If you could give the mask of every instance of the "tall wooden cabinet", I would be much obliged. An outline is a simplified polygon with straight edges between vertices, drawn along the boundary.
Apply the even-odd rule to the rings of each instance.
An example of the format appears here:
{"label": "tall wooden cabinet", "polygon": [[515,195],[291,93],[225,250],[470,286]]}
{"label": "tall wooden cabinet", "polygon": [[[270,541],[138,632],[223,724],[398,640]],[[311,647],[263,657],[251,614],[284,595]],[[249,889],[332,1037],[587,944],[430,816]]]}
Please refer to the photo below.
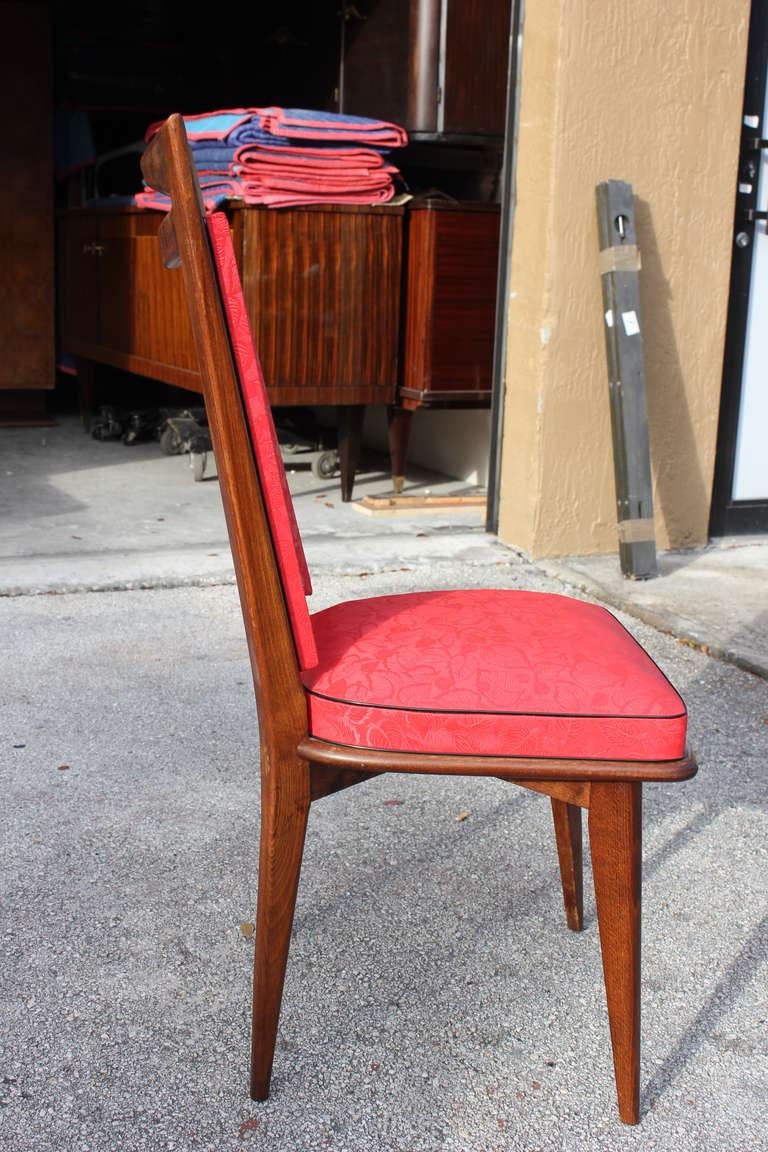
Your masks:
{"label": "tall wooden cabinet", "polygon": [[45,417],[45,393],[55,385],[53,148],[52,121],[51,22],[50,4],[1,0],[0,9],[3,66],[0,70],[0,103],[5,111],[2,140],[3,176],[0,185],[0,413],[0,424],[36,422]]}
{"label": "tall wooden cabinet", "polygon": [[385,5],[368,0],[341,5],[341,44],[338,101],[340,111],[392,120],[406,127],[410,142],[396,157],[413,199],[408,208],[404,250],[405,276],[400,378],[396,402],[389,410],[389,437],[394,485],[398,491],[403,484],[413,410],[424,407],[461,408],[490,406],[493,382],[493,350],[498,272],[501,170],[506,112],[511,0],[389,0]]}
{"label": "tall wooden cabinet", "polygon": [[387,4],[369,0],[341,4],[341,52],[338,100],[341,112],[379,117],[401,123],[412,136],[460,137],[504,135],[511,0],[387,0]]}

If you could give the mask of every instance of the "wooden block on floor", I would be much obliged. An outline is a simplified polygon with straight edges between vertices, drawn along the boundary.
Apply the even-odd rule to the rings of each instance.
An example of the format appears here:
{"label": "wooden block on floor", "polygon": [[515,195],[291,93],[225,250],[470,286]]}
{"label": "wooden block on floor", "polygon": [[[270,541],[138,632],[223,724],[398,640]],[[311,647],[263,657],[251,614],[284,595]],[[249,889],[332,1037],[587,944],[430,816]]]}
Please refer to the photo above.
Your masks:
{"label": "wooden block on floor", "polygon": [[486,494],[448,495],[391,494],[378,496],[368,495],[352,503],[358,510],[371,515],[378,514],[392,514],[400,512],[415,512],[426,511],[431,512],[442,509],[469,508],[473,507],[486,508]]}

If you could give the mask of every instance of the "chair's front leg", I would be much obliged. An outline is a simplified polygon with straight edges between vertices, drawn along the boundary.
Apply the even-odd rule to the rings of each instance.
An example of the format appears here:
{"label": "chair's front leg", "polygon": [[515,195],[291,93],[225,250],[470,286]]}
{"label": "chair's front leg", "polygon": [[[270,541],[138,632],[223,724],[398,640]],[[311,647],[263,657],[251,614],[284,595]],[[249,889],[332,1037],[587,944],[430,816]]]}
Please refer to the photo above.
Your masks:
{"label": "chair's front leg", "polygon": [[642,785],[638,783],[592,783],[588,823],[599,929],[620,1117],[625,1123],[636,1124],[639,1119],[641,885],[641,857]]}
{"label": "chair's front leg", "polygon": [[265,1100],[268,1096],[287,961],[310,801],[309,766],[304,760],[297,760],[265,768],[262,772],[261,805],[261,832],[255,944],[250,1088],[253,1100]]}
{"label": "chair's front leg", "polygon": [[555,831],[565,911],[568,927],[575,931],[581,931],[583,924],[583,873],[582,850],[582,820],[580,807],[552,797],[551,802]]}

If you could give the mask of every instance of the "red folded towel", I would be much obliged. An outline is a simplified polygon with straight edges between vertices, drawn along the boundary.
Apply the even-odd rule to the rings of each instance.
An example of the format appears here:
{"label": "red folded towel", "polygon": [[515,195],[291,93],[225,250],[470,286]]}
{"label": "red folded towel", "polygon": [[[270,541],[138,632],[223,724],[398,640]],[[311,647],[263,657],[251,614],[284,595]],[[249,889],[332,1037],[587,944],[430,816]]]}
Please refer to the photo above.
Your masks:
{"label": "red folded towel", "polygon": [[336,140],[352,139],[360,143],[370,143],[383,148],[406,146],[408,140],[406,130],[393,123],[372,118],[310,110],[269,107],[260,110],[260,122],[262,128],[274,134],[295,139]]}

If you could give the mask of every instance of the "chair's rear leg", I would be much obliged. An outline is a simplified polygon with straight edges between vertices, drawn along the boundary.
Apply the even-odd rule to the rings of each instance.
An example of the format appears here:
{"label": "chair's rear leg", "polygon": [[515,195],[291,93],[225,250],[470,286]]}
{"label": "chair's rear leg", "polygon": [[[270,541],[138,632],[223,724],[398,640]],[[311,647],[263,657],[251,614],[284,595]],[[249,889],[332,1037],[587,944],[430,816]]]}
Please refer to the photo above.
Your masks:
{"label": "chair's rear leg", "polygon": [[593,783],[590,797],[589,820],[590,847],[620,1117],[625,1123],[634,1124],[639,1120],[641,883],[642,825],[641,783]]}
{"label": "chair's rear leg", "polygon": [[567,925],[571,930],[580,931],[583,925],[583,876],[582,853],[582,827],[581,810],[578,806],[553,798],[551,800]]}
{"label": "chair's rear leg", "polygon": [[287,960],[310,802],[309,767],[303,760],[290,764],[281,764],[277,770],[262,773],[261,815],[261,834],[255,943],[250,1090],[252,1099],[264,1100],[268,1097]]}

